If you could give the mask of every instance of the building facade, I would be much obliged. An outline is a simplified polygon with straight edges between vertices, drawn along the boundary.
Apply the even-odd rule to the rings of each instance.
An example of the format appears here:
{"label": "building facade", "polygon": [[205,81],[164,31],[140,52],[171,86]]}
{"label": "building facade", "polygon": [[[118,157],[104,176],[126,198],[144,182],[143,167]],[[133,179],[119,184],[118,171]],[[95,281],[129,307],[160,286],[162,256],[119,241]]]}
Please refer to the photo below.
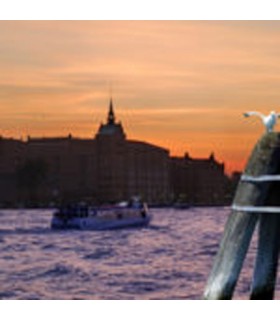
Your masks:
{"label": "building facade", "polygon": [[185,201],[192,205],[224,205],[229,204],[229,200],[231,199],[231,180],[224,174],[224,164],[217,161],[213,153],[208,158],[202,159],[196,159],[192,158],[187,154],[183,157],[171,157],[171,166],[170,181],[172,190],[173,190],[176,201]]}
{"label": "building facade", "polygon": [[45,205],[52,202],[57,203],[75,201],[84,201],[97,204],[114,202],[126,200],[133,196],[139,196],[149,203],[154,204],[166,204],[183,197],[190,204],[220,204],[225,202],[226,196],[228,179],[224,173],[224,165],[217,162],[212,154],[209,159],[193,159],[188,156],[182,157],[170,157],[168,150],[145,142],[127,139],[122,124],[116,121],[112,100],[110,100],[108,116],[105,124],[101,124],[94,139],[78,139],[71,136],[54,138],[30,138],[26,141],[0,138],[0,204],[10,206],[15,204],[30,205]]}
{"label": "building facade", "polygon": [[114,113],[112,100],[111,100],[106,124],[101,124],[95,138],[95,142],[97,166],[97,177],[96,200],[102,202],[114,202],[129,198],[137,195],[151,203],[155,203],[161,201],[166,201],[170,192],[169,187],[169,151],[163,148],[139,141],[127,140],[121,123],[116,122]]}

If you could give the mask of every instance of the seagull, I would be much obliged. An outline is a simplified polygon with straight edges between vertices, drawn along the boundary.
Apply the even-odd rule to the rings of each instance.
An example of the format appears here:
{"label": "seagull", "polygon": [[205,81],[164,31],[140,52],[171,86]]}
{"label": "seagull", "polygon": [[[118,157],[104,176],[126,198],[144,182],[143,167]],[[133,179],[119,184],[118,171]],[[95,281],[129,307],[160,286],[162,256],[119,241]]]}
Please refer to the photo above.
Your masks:
{"label": "seagull", "polygon": [[245,117],[256,116],[260,117],[263,123],[266,128],[266,132],[273,132],[273,129],[276,123],[278,117],[280,117],[280,113],[276,113],[275,111],[271,111],[269,115],[266,116],[259,112],[255,111],[250,111],[243,114]]}

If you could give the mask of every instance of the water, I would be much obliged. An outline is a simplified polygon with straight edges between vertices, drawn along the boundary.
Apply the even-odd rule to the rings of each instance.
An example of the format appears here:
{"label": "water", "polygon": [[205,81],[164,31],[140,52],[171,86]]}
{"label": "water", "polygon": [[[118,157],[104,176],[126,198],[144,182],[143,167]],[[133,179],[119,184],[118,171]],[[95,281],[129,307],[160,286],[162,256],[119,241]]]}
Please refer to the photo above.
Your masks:
{"label": "water", "polygon": [[[0,299],[200,299],[217,250],[226,219],[229,213],[229,208],[195,208],[187,210],[157,209],[152,210],[154,218],[149,228],[108,231],[54,231],[49,228],[52,210],[0,210]],[[234,298],[239,299],[247,299],[248,297],[256,249],[255,239],[249,250],[236,290]],[[279,298],[280,287],[277,283],[277,294]]]}

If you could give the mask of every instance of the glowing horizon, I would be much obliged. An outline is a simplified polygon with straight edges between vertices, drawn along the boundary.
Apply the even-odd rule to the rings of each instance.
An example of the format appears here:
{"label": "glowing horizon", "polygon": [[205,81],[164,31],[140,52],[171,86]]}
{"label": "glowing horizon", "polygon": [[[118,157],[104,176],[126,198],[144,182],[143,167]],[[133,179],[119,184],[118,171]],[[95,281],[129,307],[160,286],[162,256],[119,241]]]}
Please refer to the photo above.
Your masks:
{"label": "glowing horizon", "polygon": [[117,120],[122,122],[128,139],[143,140],[169,149],[171,154],[181,156],[187,152],[193,157],[207,158],[213,151],[219,162],[225,162],[227,172],[242,169],[252,148],[264,129],[257,119],[243,119],[242,113],[251,109],[267,113],[277,108],[280,100],[280,75],[279,71],[280,47],[280,22],[276,21],[0,21],[0,38],[1,43],[0,60],[1,72],[0,85],[0,136],[17,138],[29,136],[66,136],[70,133],[76,137],[94,137],[99,125],[106,120],[111,86]]}

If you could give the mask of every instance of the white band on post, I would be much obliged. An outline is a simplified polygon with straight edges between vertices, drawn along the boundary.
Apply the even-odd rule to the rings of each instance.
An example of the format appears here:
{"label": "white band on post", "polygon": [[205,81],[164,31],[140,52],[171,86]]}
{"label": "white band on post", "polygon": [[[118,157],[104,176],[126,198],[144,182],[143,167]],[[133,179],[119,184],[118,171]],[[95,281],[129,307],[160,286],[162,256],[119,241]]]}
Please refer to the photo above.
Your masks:
{"label": "white band on post", "polygon": [[245,212],[250,213],[280,213],[280,207],[259,206],[252,206],[232,205],[231,209],[235,211]]}
{"label": "white band on post", "polygon": [[258,176],[242,175],[241,177],[241,181],[244,182],[250,182],[254,183],[263,182],[267,182],[280,181],[280,175],[264,175]]}

